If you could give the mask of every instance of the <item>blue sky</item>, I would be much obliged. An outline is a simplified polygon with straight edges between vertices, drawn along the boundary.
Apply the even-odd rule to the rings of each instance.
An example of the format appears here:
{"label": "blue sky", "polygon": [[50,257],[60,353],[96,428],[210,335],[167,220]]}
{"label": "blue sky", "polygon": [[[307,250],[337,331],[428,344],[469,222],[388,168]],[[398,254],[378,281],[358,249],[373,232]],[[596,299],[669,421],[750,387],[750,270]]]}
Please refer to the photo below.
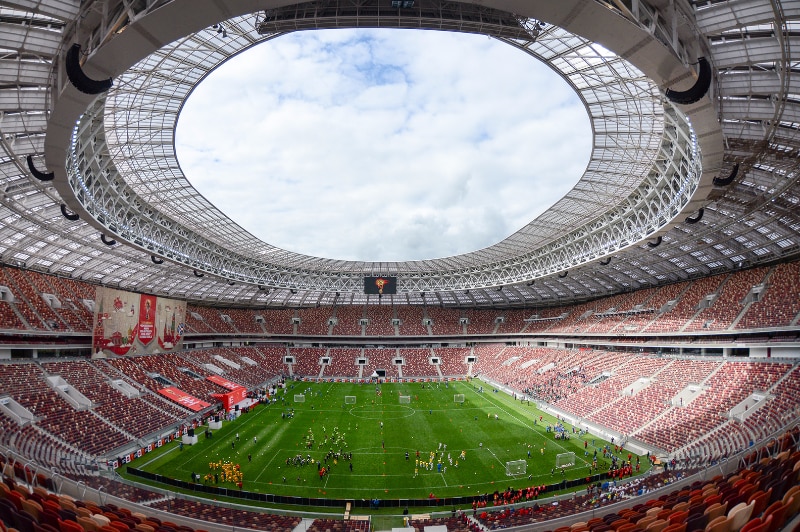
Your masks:
{"label": "blue sky", "polygon": [[579,180],[591,153],[591,130],[585,109],[569,86],[549,68],[516,49],[484,36],[432,31],[347,29],[299,32],[268,41],[228,61],[201,83],[188,99],[178,123],[176,142],[180,164],[193,186],[241,226],[268,243],[293,251],[338,259],[378,261],[413,260],[448,256],[484,248],[512,234],[564,195]]}

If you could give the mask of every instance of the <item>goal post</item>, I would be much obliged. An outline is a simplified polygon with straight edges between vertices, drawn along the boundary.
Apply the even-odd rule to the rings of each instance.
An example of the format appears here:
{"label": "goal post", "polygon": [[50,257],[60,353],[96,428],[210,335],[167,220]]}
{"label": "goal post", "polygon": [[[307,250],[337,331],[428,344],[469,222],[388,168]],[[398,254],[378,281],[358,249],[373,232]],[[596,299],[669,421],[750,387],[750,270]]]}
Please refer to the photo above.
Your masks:
{"label": "goal post", "polygon": [[465,395],[463,394],[454,394],[454,403],[464,403],[465,399]]}
{"label": "goal post", "polygon": [[399,404],[410,404],[411,400],[410,394],[405,396],[401,395],[399,397]]}
{"label": "goal post", "polygon": [[344,403],[347,404],[356,404],[356,396],[345,396],[344,399]]}
{"label": "goal post", "polygon": [[516,460],[512,461],[506,461],[506,476],[513,476],[522,475],[526,474],[527,468],[527,460]]}
{"label": "goal post", "polygon": [[304,403],[305,401],[305,394],[295,394],[294,397],[294,402],[297,403]]}
{"label": "goal post", "polygon": [[555,466],[558,468],[565,468],[569,467],[574,466],[576,462],[575,453],[573,452],[569,452],[565,453],[561,453],[556,455],[556,459]]}

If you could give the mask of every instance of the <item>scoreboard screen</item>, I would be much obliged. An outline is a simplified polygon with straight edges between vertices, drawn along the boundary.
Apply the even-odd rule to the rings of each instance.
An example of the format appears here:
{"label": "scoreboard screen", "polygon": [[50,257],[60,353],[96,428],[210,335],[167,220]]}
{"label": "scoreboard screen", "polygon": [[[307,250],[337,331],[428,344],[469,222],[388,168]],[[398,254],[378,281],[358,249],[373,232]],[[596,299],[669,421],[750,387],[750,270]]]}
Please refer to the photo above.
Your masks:
{"label": "scoreboard screen", "polygon": [[364,277],[364,290],[365,294],[391,295],[396,294],[397,284],[397,276],[380,276],[376,277]]}

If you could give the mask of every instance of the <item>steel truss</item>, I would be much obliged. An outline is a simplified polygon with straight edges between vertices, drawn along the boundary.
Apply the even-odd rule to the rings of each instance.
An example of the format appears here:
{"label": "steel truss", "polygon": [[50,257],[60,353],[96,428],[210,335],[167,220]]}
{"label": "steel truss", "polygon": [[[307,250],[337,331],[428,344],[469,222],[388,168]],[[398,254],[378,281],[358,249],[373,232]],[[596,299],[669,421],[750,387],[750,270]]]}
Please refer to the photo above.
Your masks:
{"label": "steel truss", "polygon": [[[110,94],[98,98],[84,114],[73,135],[68,164],[69,185],[79,203],[108,233],[152,254],[226,280],[263,286],[318,291],[361,292],[364,274],[392,274],[400,276],[398,289],[405,292],[450,291],[525,283],[583,265],[633,245],[663,229],[690,202],[702,176],[701,155],[691,126],[683,114],[662,98],[659,88],[628,62],[581,37],[558,28],[508,17],[519,22],[517,28],[536,27],[536,34],[509,30],[502,40],[549,64],[567,80],[585,103],[595,132],[595,147],[588,168],[578,185],[552,208],[517,233],[485,250],[437,260],[387,263],[350,262],[306,256],[282,250],[256,240],[197,194],[182,174],[175,156],[172,135],[183,99],[215,67],[230,56],[282,33],[259,34],[267,27],[261,14],[228,20],[161,48],[118,77]],[[310,19],[303,10],[305,24],[330,25],[330,18]],[[336,24],[348,24],[348,17],[336,18]],[[280,29],[284,28],[288,16],[284,12]],[[220,43],[220,28],[226,32],[224,42]]]}

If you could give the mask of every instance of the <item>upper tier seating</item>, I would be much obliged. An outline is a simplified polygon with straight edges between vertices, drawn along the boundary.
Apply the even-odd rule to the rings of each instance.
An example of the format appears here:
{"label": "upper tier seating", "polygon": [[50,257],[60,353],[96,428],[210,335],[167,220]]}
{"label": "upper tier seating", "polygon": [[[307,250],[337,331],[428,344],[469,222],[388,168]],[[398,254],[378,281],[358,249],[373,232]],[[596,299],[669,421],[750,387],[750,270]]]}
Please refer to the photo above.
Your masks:
{"label": "upper tier seating", "polygon": [[297,317],[301,320],[297,330],[299,335],[323,336],[328,335],[329,327],[328,320],[334,316],[334,309],[330,306],[323,306],[319,307],[306,308],[297,310]]}
{"label": "upper tier seating", "polygon": [[698,313],[700,302],[703,298],[716,292],[725,278],[722,274],[697,280],[693,282],[687,282],[671,285],[681,289],[676,295],[680,300],[668,311],[658,315],[657,319],[653,320],[643,331],[650,332],[679,331]]}
{"label": "upper tier seating", "polygon": [[[244,309],[228,308],[230,309],[225,309],[220,313],[228,316],[231,320],[233,327],[239,332],[260,335],[264,334],[264,330],[256,320],[259,311],[248,309]],[[229,325],[231,325],[231,323],[225,322]]]}
{"label": "upper tier seating", "polygon": [[800,313],[800,262],[784,264],[779,264],[768,277],[766,293],[762,294],[759,300],[752,303],[741,320],[736,325],[736,329],[752,329],[783,326],[791,325]]}
{"label": "upper tier seating", "polygon": [[428,307],[427,312],[432,321],[431,328],[433,335],[463,335],[464,327],[460,322],[462,316],[460,310],[454,309],[435,307]]}
{"label": "upper tier seating", "polygon": [[[186,320],[188,338],[196,334],[217,334],[335,336],[426,336],[430,334],[443,336],[532,333],[552,332],[561,334],[584,333],[608,334],[692,332],[704,331],[767,329],[789,326],[800,319],[800,260],[771,267],[761,267],[610,296],[570,306],[549,306],[536,309],[457,309],[396,304],[390,299],[374,304],[323,306],[292,309],[251,309],[208,307],[188,303]],[[0,329],[21,329],[53,334],[66,330],[88,334],[93,326],[94,317],[88,306],[95,300],[96,287],[88,283],[5,266],[0,268],[0,286],[8,286],[16,301],[0,300]],[[765,288],[758,297],[747,298],[749,291],[763,283]],[[716,296],[708,308],[703,308],[706,296]],[[782,333],[789,340],[795,340],[798,334]],[[669,301],[677,301],[668,311],[664,308]],[[391,323],[396,317],[401,323],[397,328]],[[331,317],[339,321],[334,327],[329,324]],[[423,324],[424,317],[431,319],[430,326]],[[53,301],[48,294],[55,296],[60,305]],[[359,322],[367,319],[366,327]]]}
{"label": "upper tier seating", "polygon": [[290,335],[294,333],[294,326],[291,319],[295,317],[295,309],[266,309],[258,312],[265,319],[265,326],[268,333],[278,335]]}
{"label": "upper tier seating", "polygon": [[729,328],[743,309],[745,304],[744,299],[753,287],[761,283],[768,269],[763,267],[732,273],[724,283],[718,297],[711,306],[702,310],[687,326],[685,330],[689,331],[708,330],[723,330]]}
{"label": "upper tier seating", "polygon": [[364,305],[357,305],[355,306],[336,306],[336,315],[337,323],[333,329],[333,335],[350,336],[362,336],[362,326],[359,321],[366,318],[366,310]]}
{"label": "upper tier seating", "polygon": [[424,307],[414,306],[397,306],[397,316],[401,321],[399,327],[400,336],[424,336],[428,335],[428,328],[423,324],[424,312]]}
{"label": "upper tier seating", "polygon": [[[193,305],[187,305],[187,318],[189,324],[198,332],[207,332],[198,330],[199,329],[207,328],[210,332],[223,333],[235,333],[236,331],[232,323],[224,321],[219,309],[215,308],[204,307]],[[203,319],[197,321],[194,317],[194,313],[198,315]],[[196,323],[199,321],[203,323],[205,326]]]}
{"label": "upper tier seating", "polygon": [[366,308],[366,318],[368,322],[364,333],[368,336],[395,336],[395,328],[392,324],[392,320],[394,316],[394,308],[390,305],[368,305]]}

